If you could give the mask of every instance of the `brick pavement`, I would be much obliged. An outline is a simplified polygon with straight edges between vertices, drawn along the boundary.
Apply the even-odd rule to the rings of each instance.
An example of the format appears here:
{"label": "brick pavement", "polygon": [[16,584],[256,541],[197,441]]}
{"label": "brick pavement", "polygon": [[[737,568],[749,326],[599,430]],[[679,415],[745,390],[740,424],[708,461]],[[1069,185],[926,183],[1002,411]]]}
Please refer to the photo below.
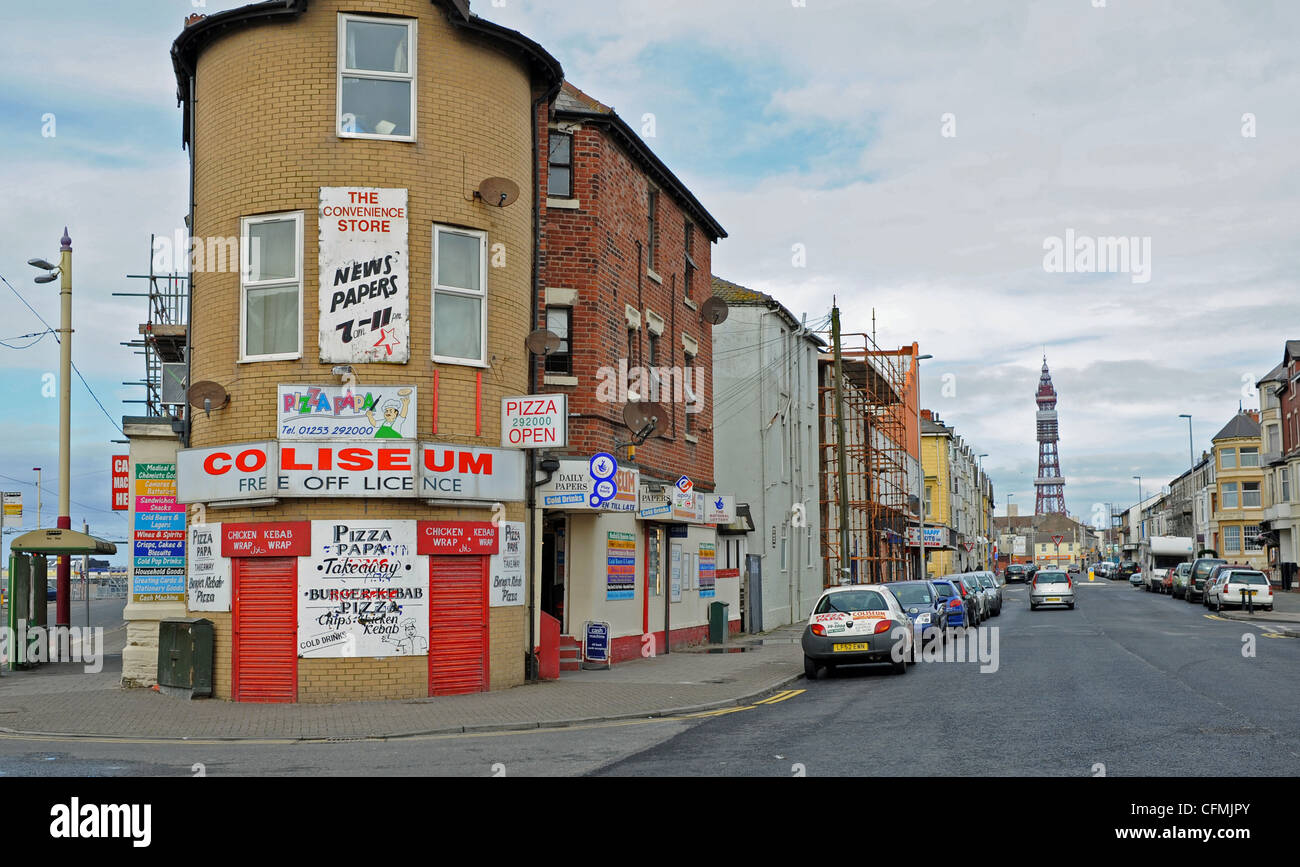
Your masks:
{"label": "brick pavement", "polygon": [[799,625],[733,640],[728,650],[745,647],[744,652],[714,653],[703,647],[620,664],[609,670],[567,672],[559,680],[470,695],[381,702],[272,705],[177,699],[148,690],[119,688],[121,656],[106,657],[103,671],[89,676],[76,664],[47,665],[27,672],[4,672],[0,679],[0,731],[122,738],[211,739],[309,739],[399,737],[403,735],[536,728],[596,721],[670,715],[739,704],[786,686],[802,675]]}

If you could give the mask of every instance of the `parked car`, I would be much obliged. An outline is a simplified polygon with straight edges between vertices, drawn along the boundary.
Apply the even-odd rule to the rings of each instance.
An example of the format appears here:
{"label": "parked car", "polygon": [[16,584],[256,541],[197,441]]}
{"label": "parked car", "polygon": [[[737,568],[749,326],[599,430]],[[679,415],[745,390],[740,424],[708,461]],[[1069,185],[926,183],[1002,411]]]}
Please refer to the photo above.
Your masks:
{"label": "parked car", "polygon": [[1117,571],[1112,577],[1118,579],[1126,579],[1135,572],[1139,571],[1138,564],[1134,561],[1130,560],[1126,560],[1119,563]]}
{"label": "parked car", "polygon": [[1198,558],[1193,562],[1187,585],[1185,589],[1184,597],[1189,603],[1203,600],[1205,582],[1213,569],[1217,566],[1226,564],[1227,561],[1221,558]]}
{"label": "parked car", "polygon": [[1153,568],[1141,573],[1143,577],[1143,587],[1146,591],[1159,593],[1163,592],[1164,586],[1164,580],[1168,569]]}
{"label": "parked car", "polygon": [[956,582],[966,589],[973,602],[973,624],[978,625],[989,618],[987,595],[979,585],[974,581],[969,573],[944,576]]}
{"label": "parked car", "polygon": [[1274,599],[1271,584],[1267,576],[1260,571],[1247,568],[1236,567],[1217,571],[1212,585],[1207,584],[1205,596],[1206,606],[1218,611],[1229,605],[1245,608],[1245,596],[1243,591],[1253,591],[1253,606],[1266,611],[1273,611]]}
{"label": "parked car", "polygon": [[1028,581],[1032,581],[1038,570],[1038,566],[1032,562],[1027,564],[1026,565],[1026,578]]}
{"label": "parked car", "polygon": [[1141,587],[1145,589],[1144,575],[1140,572],[1136,572],[1129,576],[1129,582],[1134,588]]}
{"label": "parked car", "polygon": [[1030,609],[1034,610],[1047,605],[1063,605],[1072,610],[1075,606],[1075,599],[1072,581],[1067,572],[1059,570],[1042,570],[1035,577],[1030,594]]}
{"label": "parked car", "polygon": [[1185,562],[1177,565],[1173,571],[1170,591],[1172,598],[1184,598],[1186,591],[1187,579],[1190,574],[1192,566],[1191,562]]}
{"label": "parked car", "polygon": [[956,584],[944,579],[937,579],[930,582],[936,589],[946,611],[945,629],[973,625],[969,616],[971,605],[965,598]]}
{"label": "parked car", "polygon": [[914,580],[888,583],[887,586],[911,620],[916,633],[920,634],[923,644],[936,638],[942,639],[947,627],[948,609],[935,584],[929,581]]}
{"label": "parked car", "polygon": [[1003,603],[1003,596],[1002,587],[994,573],[986,571],[976,573],[978,579],[986,589],[990,603],[992,616],[996,617],[1000,615]]}
{"label": "parked car", "polygon": [[1026,567],[1022,564],[1010,564],[1005,569],[1003,575],[1005,583],[1024,582],[1028,581]]}
{"label": "parked car", "polygon": [[1072,574],[1080,574],[1080,568],[1078,564],[1074,563],[1067,564],[1067,573]]}
{"label": "parked car", "polygon": [[[840,665],[890,663],[897,674],[905,673],[914,650],[912,622],[887,586],[867,584],[831,587],[825,590],[814,607],[802,637],[805,677],[814,681],[823,669],[831,671]],[[894,652],[896,643],[902,641],[898,654]]]}

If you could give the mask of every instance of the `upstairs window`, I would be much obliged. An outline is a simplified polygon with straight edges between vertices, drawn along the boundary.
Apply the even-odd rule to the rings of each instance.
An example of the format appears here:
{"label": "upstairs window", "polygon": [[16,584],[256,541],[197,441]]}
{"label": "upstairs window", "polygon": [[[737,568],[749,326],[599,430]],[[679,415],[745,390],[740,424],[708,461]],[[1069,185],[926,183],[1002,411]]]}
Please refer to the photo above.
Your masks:
{"label": "upstairs window", "polygon": [[658,262],[657,251],[658,242],[657,209],[659,194],[657,190],[652,189],[648,192],[647,255],[647,268],[651,271],[656,271]]}
{"label": "upstairs window", "polygon": [[560,375],[572,375],[571,327],[572,317],[572,309],[567,307],[547,306],[546,311],[547,329],[562,339],[560,347],[545,357],[545,372]]}
{"label": "upstairs window", "polygon": [[1240,449],[1240,461],[1241,467],[1256,467],[1260,466],[1259,459],[1259,449],[1256,447],[1244,447]]}
{"label": "upstairs window", "polygon": [[549,136],[548,179],[548,195],[552,197],[565,198],[573,198],[572,169],[572,135],[563,133],[551,132]]}
{"label": "upstairs window", "polygon": [[1225,510],[1238,508],[1238,488],[1237,483],[1222,483],[1222,508]]}
{"label": "upstairs window", "polygon": [[1236,448],[1225,448],[1221,450],[1220,465],[1221,469],[1233,469],[1237,467]]}
{"label": "upstairs window", "polygon": [[376,18],[342,14],[339,19],[338,94],[338,135],[342,137],[411,141],[415,140],[415,66],[416,22],[411,19]]}
{"label": "upstairs window", "polygon": [[240,361],[286,360],[300,358],[302,342],[302,264],[303,214],[297,213],[245,218],[241,221],[241,318]]}
{"label": "upstairs window", "polygon": [[1258,508],[1262,506],[1261,493],[1261,484],[1258,482],[1243,482],[1242,504],[1244,508]]}
{"label": "upstairs window", "polygon": [[484,347],[486,335],[486,233],[471,230],[434,226],[434,266],[432,342],[434,361],[485,366]]}
{"label": "upstairs window", "polygon": [[696,264],[693,259],[695,227],[689,219],[685,221],[684,232],[685,263],[684,286],[684,298],[692,299],[692,289],[697,268]]}

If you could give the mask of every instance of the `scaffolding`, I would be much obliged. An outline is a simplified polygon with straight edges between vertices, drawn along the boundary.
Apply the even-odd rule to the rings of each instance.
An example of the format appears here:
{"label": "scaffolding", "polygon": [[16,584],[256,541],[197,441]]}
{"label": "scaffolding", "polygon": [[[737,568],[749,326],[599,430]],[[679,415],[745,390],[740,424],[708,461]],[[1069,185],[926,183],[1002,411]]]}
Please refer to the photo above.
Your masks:
{"label": "scaffolding", "polygon": [[913,386],[914,346],[882,351],[866,333],[841,334],[843,382],[844,444],[849,551],[841,551],[839,474],[840,448],[837,435],[833,354],[821,355],[819,367],[819,411],[821,455],[820,494],[824,585],[904,580],[915,575],[920,558],[908,546],[908,519],[914,521],[918,498],[910,488],[917,483],[909,475],[909,464],[917,463],[910,453],[909,439],[915,439],[915,421],[908,418],[916,409],[908,390]]}
{"label": "scaffolding", "polygon": [[184,394],[188,389],[188,382],[181,380],[169,384],[167,397],[174,398],[178,390],[182,397],[180,401],[164,399],[164,365],[185,363],[188,333],[187,314],[189,277],[178,273],[157,274],[154,266],[155,236],[151,234],[150,245],[149,274],[126,276],[130,279],[148,280],[147,292],[114,292],[115,297],[140,297],[148,299],[147,321],[139,324],[139,338],[121,343],[146,359],[144,380],[124,382],[124,385],[145,387],[144,399],[123,400],[124,403],[140,403],[146,406],[146,417],[183,419],[185,410]]}

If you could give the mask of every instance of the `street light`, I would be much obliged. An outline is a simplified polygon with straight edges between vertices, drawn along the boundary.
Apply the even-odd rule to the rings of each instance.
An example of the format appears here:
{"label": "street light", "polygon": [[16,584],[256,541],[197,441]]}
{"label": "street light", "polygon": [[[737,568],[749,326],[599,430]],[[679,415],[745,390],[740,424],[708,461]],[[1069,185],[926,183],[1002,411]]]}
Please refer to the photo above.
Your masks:
{"label": "street light", "polygon": [[[59,501],[57,528],[71,530],[70,511],[70,424],[72,317],[72,251],[71,240],[66,225],[60,241],[60,261],[57,267],[43,259],[32,259],[27,263],[47,273],[35,278],[37,283],[48,283],[60,276],[61,321],[59,330],[60,350]],[[70,626],[70,564],[68,555],[62,555],[57,560],[56,605],[56,626]]]}
{"label": "street light", "polygon": [[37,529],[41,529],[41,477],[42,467],[34,467],[33,470],[36,474],[37,504],[36,517]]}
{"label": "street light", "polygon": [[919,537],[918,542],[920,557],[920,580],[925,580],[927,575],[927,555],[925,543],[925,479],[923,455],[921,413],[920,364],[922,360],[932,359],[934,355],[928,354],[916,356],[916,367],[917,375],[916,379],[918,468],[919,493],[918,500]]}
{"label": "street light", "polygon": [[1190,466],[1194,468],[1195,464],[1192,429],[1192,415],[1188,414],[1180,414],[1179,418],[1185,418],[1188,420],[1189,442],[1189,456]]}
{"label": "street light", "polygon": [[1140,475],[1131,476],[1138,481],[1139,491],[1138,509],[1139,529],[1139,539],[1145,538],[1145,529],[1143,517],[1143,496],[1141,479]]}

